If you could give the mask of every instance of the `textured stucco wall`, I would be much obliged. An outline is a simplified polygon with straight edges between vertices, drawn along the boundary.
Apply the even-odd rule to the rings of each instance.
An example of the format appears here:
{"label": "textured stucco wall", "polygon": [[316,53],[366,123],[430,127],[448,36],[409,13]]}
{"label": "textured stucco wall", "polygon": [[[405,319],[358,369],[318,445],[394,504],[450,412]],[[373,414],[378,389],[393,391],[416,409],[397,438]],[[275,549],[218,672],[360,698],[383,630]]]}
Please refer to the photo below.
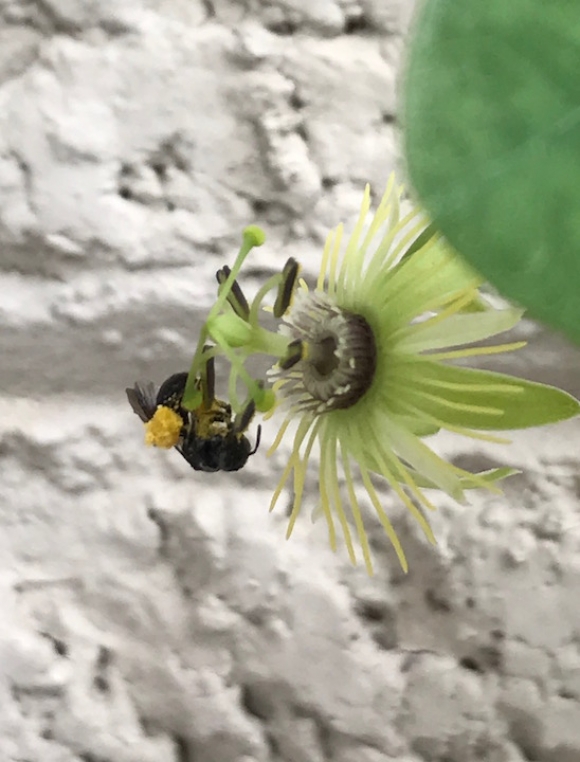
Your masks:
{"label": "textured stucco wall", "polygon": [[[237,475],[194,474],[175,453],[149,452],[122,390],[139,377],[159,380],[188,364],[201,317],[215,292],[214,271],[232,258],[243,226],[256,221],[268,231],[268,245],[256,251],[249,274],[260,278],[292,254],[314,267],[327,227],[354,214],[367,179],[379,193],[396,159],[397,72],[411,7],[409,0],[289,0],[276,3],[226,0],[0,0],[0,762],[492,762],[578,762],[580,758],[580,425],[574,423],[517,436],[509,449],[441,439],[441,451],[463,464],[480,468],[507,460],[525,472],[508,483],[504,498],[475,495],[467,508],[441,498],[434,524],[441,546],[429,548],[390,495],[384,498],[408,549],[411,571],[403,577],[377,523],[369,519],[378,568],[373,580],[327,550],[324,527],[308,522],[309,504],[290,544],[284,542],[285,511],[267,515],[269,496],[286,453],[267,461],[262,451]],[[532,324],[524,325],[530,348],[497,366],[580,391],[580,353]]]}

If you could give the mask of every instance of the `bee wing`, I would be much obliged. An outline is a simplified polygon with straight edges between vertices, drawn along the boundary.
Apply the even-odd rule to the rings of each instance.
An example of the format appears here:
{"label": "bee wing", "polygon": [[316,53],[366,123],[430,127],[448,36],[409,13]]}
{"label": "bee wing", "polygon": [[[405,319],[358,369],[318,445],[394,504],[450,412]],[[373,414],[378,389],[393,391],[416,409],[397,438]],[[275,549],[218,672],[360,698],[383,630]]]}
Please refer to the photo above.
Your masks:
{"label": "bee wing", "polygon": [[133,410],[145,424],[153,417],[156,410],[156,406],[157,389],[152,382],[141,383],[137,382],[134,387],[126,389],[127,398]]}

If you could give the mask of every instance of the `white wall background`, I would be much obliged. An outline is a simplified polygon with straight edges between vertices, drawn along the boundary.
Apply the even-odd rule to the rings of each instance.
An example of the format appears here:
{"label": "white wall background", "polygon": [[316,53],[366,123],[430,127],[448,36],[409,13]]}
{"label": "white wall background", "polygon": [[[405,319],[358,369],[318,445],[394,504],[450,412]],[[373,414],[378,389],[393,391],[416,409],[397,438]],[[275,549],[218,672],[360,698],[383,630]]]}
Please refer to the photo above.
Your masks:
{"label": "white wall background", "polygon": [[[237,0],[0,0],[0,762],[523,762],[580,762],[580,426],[574,423],[517,436],[511,448],[486,447],[443,438],[440,450],[473,469],[507,460],[525,472],[508,483],[504,498],[475,495],[467,508],[442,498],[434,523],[441,545],[430,549],[388,493],[384,500],[406,542],[412,571],[403,577],[379,528],[370,524],[378,570],[372,581],[326,548],[324,527],[308,522],[309,504],[291,542],[284,543],[284,506],[268,516],[267,504],[285,455],[266,461],[265,448],[237,475],[194,474],[177,454],[145,450],[139,425],[124,399],[124,387],[138,378],[160,380],[188,365],[201,319],[215,292],[214,272],[236,252],[242,226],[255,221],[268,231],[268,242],[251,261],[249,276],[262,277],[292,254],[314,268],[328,227],[354,214],[366,180],[378,194],[395,162],[397,71],[412,4],[403,0]],[[580,353],[531,323],[524,326],[530,347],[498,366],[580,392]]]}

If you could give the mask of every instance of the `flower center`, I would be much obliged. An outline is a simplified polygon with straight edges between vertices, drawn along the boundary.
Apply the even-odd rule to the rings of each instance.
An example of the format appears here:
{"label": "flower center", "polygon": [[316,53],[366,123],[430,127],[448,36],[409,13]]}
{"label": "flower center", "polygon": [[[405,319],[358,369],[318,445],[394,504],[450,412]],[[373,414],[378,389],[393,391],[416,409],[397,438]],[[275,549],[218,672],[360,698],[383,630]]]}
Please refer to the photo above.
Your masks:
{"label": "flower center", "polygon": [[302,294],[287,319],[289,332],[293,340],[300,340],[304,347],[303,358],[286,373],[278,373],[285,381],[281,389],[283,396],[316,413],[348,408],[354,405],[370,388],[375,374],[377,358],[375,338],[366,318],[341,308],[335,304],[324,294]]}
{"label": "flower center", "polygon": [[339,362],[336,352],[338,348],[338,339],[333,335],[328,335],[308,344],[308,360],[313,372],[322,378],[328,376],[337,369]]}

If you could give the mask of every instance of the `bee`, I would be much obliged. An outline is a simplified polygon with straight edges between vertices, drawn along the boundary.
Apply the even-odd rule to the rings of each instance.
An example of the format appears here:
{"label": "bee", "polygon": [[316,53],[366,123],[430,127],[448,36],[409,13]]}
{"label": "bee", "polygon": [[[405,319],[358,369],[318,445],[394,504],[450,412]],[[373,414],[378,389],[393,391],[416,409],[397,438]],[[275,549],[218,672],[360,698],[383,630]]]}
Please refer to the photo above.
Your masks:
{"label": "bee", "polygon": [[215,397],[215,378],[213,358],[207,361],[204,378],[197,381],[203,392],[203,400],[200,406],[194,410],[188,410],[181,405],[188,375],[186,371],[174,374],[165,380],[158,389],[150,382],[143,384],[137,383],[131,388],[126,389],[127,398],[133,410],[144,423],[148,424],[160,408],[166,411],[172,411],[179,417],[175,448],[195,470],[208,472],[227,471],[237,471],[245,466],[250,456],[256,453],[260,443],[261,427],[258,425],[256,442],[253,448],[245,433],[255,413],[255,404],[251,400],[235,418],[230,404]]}

